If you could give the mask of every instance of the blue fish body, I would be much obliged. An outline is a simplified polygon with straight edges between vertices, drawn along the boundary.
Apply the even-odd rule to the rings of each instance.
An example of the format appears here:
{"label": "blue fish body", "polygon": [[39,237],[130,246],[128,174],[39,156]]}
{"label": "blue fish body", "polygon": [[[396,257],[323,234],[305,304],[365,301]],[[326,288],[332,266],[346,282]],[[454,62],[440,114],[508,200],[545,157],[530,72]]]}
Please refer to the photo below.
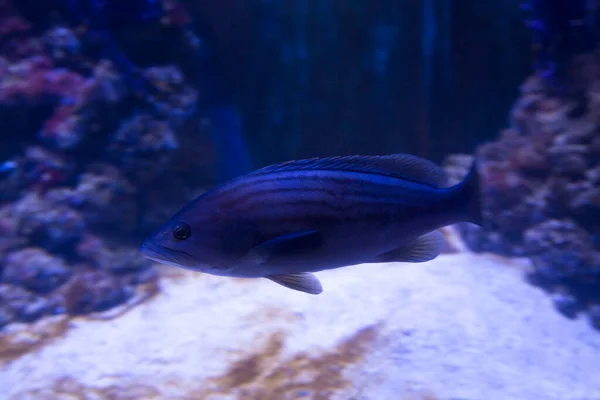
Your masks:
{"label": "blue fish body", "polygon": [[323,289],[313,272],[364,263],[391,262],[423,262],[435,258],[441,251],[443,239],[437,228],[460,222],[480,223],[479,180],[475,164],[463,182],[447,188],[444,171],[432,162],[411,155],[397,154],[386,156],[351,156],[293,161],[267,167],[228,182],[202,195],[188,204],[142,243],[141,250],[144,255],[161,262],[223,276],[251,278],[268,278],[287,287],[309,293],[320,293]]}

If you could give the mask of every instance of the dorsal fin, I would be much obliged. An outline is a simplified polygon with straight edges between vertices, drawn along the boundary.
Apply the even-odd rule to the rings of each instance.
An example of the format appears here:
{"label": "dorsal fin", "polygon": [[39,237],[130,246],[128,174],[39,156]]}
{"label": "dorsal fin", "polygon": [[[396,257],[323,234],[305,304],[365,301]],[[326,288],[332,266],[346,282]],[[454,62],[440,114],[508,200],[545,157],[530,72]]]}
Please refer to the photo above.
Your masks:
{"label": "dorsal fin", "polygon": [[443,169],[431,161],[409,154],[394,154],[379,156],[363,156],[359,155],[316,158],[289,161],[264,167],[251,173],[251,175],[259,175],[278,172],[306,170],[339,170],[368,173],[398,178],[416,182],[436,187],[443,187],[447,185],[446,175]]}

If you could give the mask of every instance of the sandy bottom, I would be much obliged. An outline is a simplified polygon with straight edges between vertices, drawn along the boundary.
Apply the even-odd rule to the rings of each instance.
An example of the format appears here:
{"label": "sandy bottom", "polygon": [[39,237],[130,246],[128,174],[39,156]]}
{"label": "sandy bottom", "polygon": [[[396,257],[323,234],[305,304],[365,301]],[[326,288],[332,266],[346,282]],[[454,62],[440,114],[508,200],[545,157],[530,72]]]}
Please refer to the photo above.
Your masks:
{"label": "sandy bottom", "polygon": [[21,340],[40,341],[36,349],[0,364],[0,399],[224,399],[277,400],[294,399],[393,400],[397,399],[532,400],[600,400],[600,335],[584,320],[569,321],[553,310],[548,296],[523,281],[521,265],[494,257],[464,253],[443,255],[430,263],[363,265],[319,273],[325,292],[317,297],[295,292],[265,280],[238,280],[185,272],[182,276],[163,280],[161,294],[120,317],[109,321],[57,320],[53,329],[30,333]]}

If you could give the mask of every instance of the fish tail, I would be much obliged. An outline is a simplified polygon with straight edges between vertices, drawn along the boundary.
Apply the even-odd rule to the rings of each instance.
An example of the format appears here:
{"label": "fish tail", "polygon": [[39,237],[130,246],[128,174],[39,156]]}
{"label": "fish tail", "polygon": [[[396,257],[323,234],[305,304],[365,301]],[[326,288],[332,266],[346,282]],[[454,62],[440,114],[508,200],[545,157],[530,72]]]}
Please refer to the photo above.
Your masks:
{"label": "fish tail", "polygon": [[460,198],[463,205],[467,221],[481,226],[483,221],[481,209],[481,195],[480,176],[478,170],[478,160],[475,158],[468,173],[464,179],[459,185]]}

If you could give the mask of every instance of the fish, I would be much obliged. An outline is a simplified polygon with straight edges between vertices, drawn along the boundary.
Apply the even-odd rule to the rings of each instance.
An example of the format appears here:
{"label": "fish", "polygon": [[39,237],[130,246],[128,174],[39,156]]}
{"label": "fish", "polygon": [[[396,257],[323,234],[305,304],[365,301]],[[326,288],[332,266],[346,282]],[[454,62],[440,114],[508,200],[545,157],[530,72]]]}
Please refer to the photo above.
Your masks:
{"label": "fish", "polygon": [[423,263],[435,258],[442,252],[445,241],[439,229],[445,226],[464,222],[482,225],[480,182],[476,158],[464,180],[454,185],[448,185],[445,171],[434,162],[411,154],[339,156],[289,161],[264,167],[216,186],[186,204],[169,219],[143,240],[139,250],[143,256],[159,263],[224,277],[247,278],[265,278],[289,289],[315,295],[322,293],[323,287],[315,272],[361,264],[386,263]]}

